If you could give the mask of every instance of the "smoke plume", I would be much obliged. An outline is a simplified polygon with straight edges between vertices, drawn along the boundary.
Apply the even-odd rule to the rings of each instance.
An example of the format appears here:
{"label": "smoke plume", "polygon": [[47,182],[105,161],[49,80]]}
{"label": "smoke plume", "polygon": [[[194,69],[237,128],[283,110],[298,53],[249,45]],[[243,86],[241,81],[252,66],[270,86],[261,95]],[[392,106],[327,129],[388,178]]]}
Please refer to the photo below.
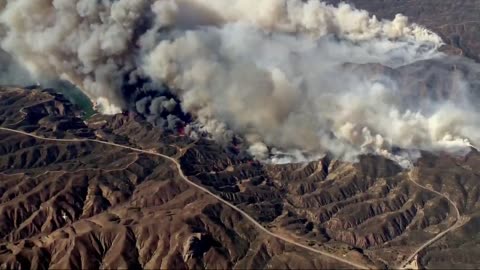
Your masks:
{"label": "smoke plume", "polygon": [[[104,113],[116,113],[126,109],[136,110],[152,122],[167,129],[176,129],[188,124],[187,130],[194,136],[204,132],[218,141],[232,140],[234,134],[240,134],[252,155],[277,162],[297,161],[329,152],[344,159],[353,160],[360,154],[369,153],[385,155],[407,166],[419,153],[415,150],[465,151],[472,143],[479,143],[479,115],[473,104],[478,65],[464,59],[449,57],[437,51],[443,42],[437,35],[399,15],[392,20],[381,20],[347,4],[332,6],[319,1],[283,0],[102,0],[3,0],[0,22],[5,29],[0,45],[35,77],[67,80],[81,88],[92,100],[98,103]],[[188,123],[186,114],[192,115],[194,122]],[[177,116],[182,109],[185,116]]]}

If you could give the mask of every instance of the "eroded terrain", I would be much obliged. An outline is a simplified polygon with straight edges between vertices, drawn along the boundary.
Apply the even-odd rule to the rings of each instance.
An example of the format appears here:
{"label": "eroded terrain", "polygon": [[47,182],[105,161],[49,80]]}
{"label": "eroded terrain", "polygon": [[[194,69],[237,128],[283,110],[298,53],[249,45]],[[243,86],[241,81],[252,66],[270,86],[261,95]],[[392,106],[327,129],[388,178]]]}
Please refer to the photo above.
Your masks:
{"label": "eroded terrain", "polygon": [[[405,170],[392,161],[378,156],[363,156],[355,165],[327,157],[307,164],[267,165],[234,153],[208,139],[193,140],[183,136],[163,133],[133,114],[110,116],[95,116],[86,122],[77,117],[78,112],[64,99],[47,91],[4,88],[0,93],[1,156],[0,160],[0,260],[3,268],[99,268],[138,267],[159,268],[353,268],[340,259],[369,268],[391,268],[403,266],[413,254],[420,265],[428,268],[449,267],[477,267],[478,226],[480,212],[478,180],[480,154],[474,150],[467,156],[459,158],[441,154],[424,153],[412,170]],[[178,161],[189,184],[172,161],[159,155],[164,155]],[[205,192],[194,185],[206,188],[211,194]],[[230,207],[229,203],[238,207],[240,211]],[[256,221],[252,222],[240,210]]]}
{"label": "eroded terrain", "polygon": [[[136,268],[282,268],[397,268],[407,265],[431,269],[480,268],[479,234],[480,218],[480,155],[474,148],[466,157],[424,152],[412,169],[403,169],[393,161],[377,156],[362,156],[355,165],[328,157],[306,164],[266,165],[205,139],[195,140],[159,130],[134,113],[109,116],[95,115],[87,121],[82,120],[81,115],[66,99],[52,91],[1,88],[0,97],[0,268]],[[478,10],[480,5],[474,0],[448,1],[426,0],[389,1],[377,0],[350,0],[356,7],[368,10],[380,18],[393,18],[398,12],[440,34],[447,44],[443,50],[451,54],[463,55],[478,61],[480,52]],[[427,97],[437,100],[455,97],[450,86],[453,79],[426,74],[428,85],[410,85],[409,75],[446,64],[432,60],[394,70],[381,66],[369,70],[402,79],[402,89],[414,90],[403,94],[410,100]],[[476,87],[478,74],[471,72],[464,75]],[[461,65],[452,64],[444,69],[462,69]],[[359,68],[353,65],[344,68]]]}

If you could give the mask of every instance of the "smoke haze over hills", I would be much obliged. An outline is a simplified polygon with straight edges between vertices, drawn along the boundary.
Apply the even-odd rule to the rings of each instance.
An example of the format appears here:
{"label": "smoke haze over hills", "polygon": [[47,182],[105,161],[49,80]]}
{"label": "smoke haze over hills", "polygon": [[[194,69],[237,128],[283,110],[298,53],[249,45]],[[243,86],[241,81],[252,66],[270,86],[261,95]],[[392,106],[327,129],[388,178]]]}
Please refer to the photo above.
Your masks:
{"label": "smoke haze over hills", "polygon": [[[171,128],[183,125],[182,120],[168,113],[181,109],[196,119],[188,128],[191,134],[204,130],[217,140],[228,140],[233,132],[244,138],[252,155],[265,160],[273,153],[298,153],[285,158],[274,158],[275,163],[303,160],[305,153],[315,156],[328,152],[345,159],[353,161],[358,154],[371,153],[386,155],[406,166],[419,154],[416,150],[462,151],[479,142],[479,114],[473,105],[474,85],[468,76],[479,72],[478,65],[464,59],[449,57],[437,51],[443,42],[437,35],[399,15],[392,21],[380,20],[347,4],[333,6],[317,1],[286,0],[242,1],[216,0],[126,0],[109,1],[69,0],[3,0],[0,21],[4,28],[2,47],[35,78],[67,80],[79,87],[107,113],[115,113],[132,108],[160,125]],[[146,97],[130,99],[125,94],[125,86],[138,84],[148,80],[148,90],[170,91],[181,103],[170,97]],[[456,95],[440,98],[418,94],[421,85],[428,85],[427,78],[444,78],[446,87]]]}

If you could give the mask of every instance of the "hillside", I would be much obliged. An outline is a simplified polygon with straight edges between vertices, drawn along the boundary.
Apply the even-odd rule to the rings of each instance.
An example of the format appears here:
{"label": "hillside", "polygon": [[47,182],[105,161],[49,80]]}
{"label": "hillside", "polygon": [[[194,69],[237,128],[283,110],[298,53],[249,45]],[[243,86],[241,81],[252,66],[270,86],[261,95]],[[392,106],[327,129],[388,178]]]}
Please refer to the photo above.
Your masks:
{"label": "hillside", "polygon": [[[0,205],[1,224],[0,259],[3,268],[94,268],[141,267],[148,268],[177,268],[182,265],[191,268],[346,268],[353,267],[335,258],[346,258],[356,266],[390,268],[398,266],[418,248],[440,233],[450,229],[447,235],[419,252],[419,262],[426,267],[477,267],[478,228],[480,217],[479,190],[477,184],[480,154],[474,150],[465,159],[425,153],[411,172],[404,170],[393,162],[377,156],[363,156],[359,163],[351,164],[328,158],[302,165],[266,165],[226,152],[223,147],[204,139],[194,141],[185,137],[164,134],[135,115],[95,116],[87,122],[80,120],[74,107],[60,96],[45,91],[4,88],[0,93],[1,144]],[[171,160],[160,155],[178,160],[182,174]],[[195,185],[185,181],[183,174]]]}

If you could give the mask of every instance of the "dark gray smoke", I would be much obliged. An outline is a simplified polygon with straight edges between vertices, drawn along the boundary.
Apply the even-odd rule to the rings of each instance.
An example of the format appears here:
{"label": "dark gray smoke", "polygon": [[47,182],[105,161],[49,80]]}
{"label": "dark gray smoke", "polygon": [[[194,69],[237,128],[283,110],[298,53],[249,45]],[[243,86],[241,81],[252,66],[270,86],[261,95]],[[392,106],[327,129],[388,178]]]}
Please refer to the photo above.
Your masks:
{"label": "dark gray smoke", "polygon": [[153,123],[157,126],[167,130],[171,130],[175,131],[181,128],[185,127],[186,123],[174,113],[181,113],[180,106],[174,98],[170,98],[163,96],[156,97],[146,96],[136,102],[136,111],[145,116],[147,120]]}

